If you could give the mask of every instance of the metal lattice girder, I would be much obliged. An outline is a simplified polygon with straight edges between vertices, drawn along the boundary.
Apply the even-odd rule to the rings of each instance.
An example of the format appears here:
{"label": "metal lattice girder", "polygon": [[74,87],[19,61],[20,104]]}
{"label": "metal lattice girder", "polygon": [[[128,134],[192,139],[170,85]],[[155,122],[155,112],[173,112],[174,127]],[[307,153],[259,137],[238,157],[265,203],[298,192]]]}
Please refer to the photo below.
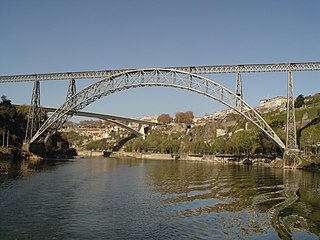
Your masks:
{"label": "metal lattice girder", "polygon": [[[140,70],[136,70],[128,71],[116,74],[102,80],[96,82],[83,89],[74,96],[76,100],[76,104],[72,105],[73,101],[68,100],[50,116],[31,140],[31,142],[42,140],[47,132],[52,132],[63,125],[66,120],[71,117],[74,112],[82,109],[88,105],[104,96],[127,89],[140,87],[155,86],[172,87],[179,88],[199,93],[218,101],[233,109],[241,114],[267,134],[271,138],[282,148],[285,147],[282,141],[257,112],[242,99],[234,93],[221,85],[207,78],[187,72],[173,69],[144,69]],[[236,108],[236,102],[241,101],[242,108],[240,109]]]}
{"label": "metal lattice girder", "polygon": [[67,92],[66,101],[72,97],[72,96],[76,94],[76,86],[75,79],[70,79],[68,88]]}
{"label": "metal lattice girder", "polygon": [[276,72],[299,71],[320,71],[320,62],[307,62],[305,63],[288,63],[266,64],[255,64],[233,65],[229,65],[207,66],[181,67],[173,68],[178,70],[189,71],[198,74],[208,74],[231,73],[246,73],[269,72]]}
{"label": "metal lattice girder", "polygon": [[72,97],[76,94],[76,86],[75,79],[70,79],[68,88],[66,97],[66,101],[67,103],[68,101],[71,106],[75,104],[76,104],[76,99]]}
{"label": "metal lattice girder", "polygon": [[286,135],[286,148],[289,149],[298,149],[297,142],[296,128],[295,113],[294,101],[295,102],[293,91],[293,82],[292,73],[290,70],[288,73],[287,92],[287,116]]}
{"label": "metal lattice girder", "polygon": [[39,81],[35,81],[34,83],[32,95],[31,102],[29,110],[28,119],[27,125],[25,138],[25,142],[28,142],[37,131],[40,127],[41,123],[41,118],[40,99],[40,83]]}
{"label": "metal lattice girder", "polygon": [[[173,67],[169,67],[164,69],[172,69],[184,71],[193,73],[198,74],[206,74],[229,73],[244,73],[267,72],[276,72],[299,71],[320,71],[320,62],[306,62],[304,63],[289,63],[267,64],[255,64],[233,65],[202,66]],[[40,74],[21,75],[9,76],[0,76],[0,83],[9,82],[18,82],[33,81],[37,80],[41,81],[48,80],[56,80],[79,79],[104,78],[123,72],[130,71],[134,69],[119,69],[117,70],[89,71],[81,72],[50,73]]]}
{"label": "metal lattice girder", "polygon": [[[242,82],[241,73],[239,72],[237,72],[236,77],[236,88],[235,92],[237,96],[239,96],[242,100],[243,98],[242,86]],[[236,103],[236,107],[241,107],[241,102],[237,101]]]}

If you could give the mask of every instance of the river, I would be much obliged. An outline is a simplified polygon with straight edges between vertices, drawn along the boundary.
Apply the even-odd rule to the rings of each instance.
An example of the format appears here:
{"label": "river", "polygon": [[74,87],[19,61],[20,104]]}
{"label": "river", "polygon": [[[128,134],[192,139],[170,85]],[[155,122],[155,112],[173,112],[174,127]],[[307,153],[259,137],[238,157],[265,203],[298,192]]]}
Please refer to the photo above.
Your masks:
{"label": "river", "polygon": [[9,161],[0,161],[0,239],[318,239],[320,232],[320,173],[297,170],[286,170],[257,166],[245,166],[214,164],[210,162],[145,160],[101,158],[62,160],[57,161],[49,160],[31,164],[27,162],[13,163]]}

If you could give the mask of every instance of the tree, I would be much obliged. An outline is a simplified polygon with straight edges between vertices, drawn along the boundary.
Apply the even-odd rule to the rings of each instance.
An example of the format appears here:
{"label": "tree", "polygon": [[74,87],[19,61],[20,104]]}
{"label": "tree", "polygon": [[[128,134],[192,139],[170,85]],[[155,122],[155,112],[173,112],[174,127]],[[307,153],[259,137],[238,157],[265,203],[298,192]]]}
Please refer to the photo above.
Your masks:
{"label": "tree", "polygon": [[300,95],[298,95],[295,101],[295,107],[298,108],[302,107],[304,104],[304,97],[301,93]]}
{"label": "tree", "polygon": [[158,116],[157,121],[158,123],[167,124],[171,123],[173,119],[171,118],[169,114],[162,114]]}
{"label": "tree", "polygon": [[148,151],[153,152],[160,152],[161,148],[160,147],[162,139],[162,135],[161,131],[157,130],[150,132],[150,135],[147,136],[145,141],[147,146],[146,146]]}
{"label": "tree", "polygon": [[275,143],[262,131],[256,128],[254,130],[253,128],[254,134],[254,140],[253,138],[254,144],[254,153],[257,154],[269,154],[273,152],[276,148],[277,147]]}
{"label": "tree", "polygon": [[215,154],[219,153],[222,154],[220,153],[225,153],[227,152],[226,147],[228,140],[223,137],[218,137],[217,139],[216,137],[212,145],[211,146],[211,153]]}
{"label": "tree", "polygon": [[314,146],[315,146],[320,143],[320,123],[319,123],[315,125],[312,125],[302,130],[300,142],[302,148],[311,148]]}
{"label": "tree", "polygon": [[135,138],[137,139],[133,139],[132,142],[132,150],[136,152],[141,152],[143,151],[145,146],[144,141],[142,138]]}
{"label": "tree", "polygon": [[161,144],[161,152],[164,153],[170,154],[173,153],[178,153],[179,151],[180,143],[176,140],[171,139],[168,139],[164,140]]}
{"label": "tree", "polygon": [[16,110],[18,109],[11,104],[11,100],[9,100],[6,96],[2,96],[1,98],[0,107],[0,127],[2,134],[7,133],[7,131],[9,131],[9,135],[10,139],[9,138],[10,145],[13,145],[17,147],[21,147],[24,137],[26,128],[27,120],[26,116],[22,113]]}
{"label": "tree", "polygon": [[174,115],[176,116],[175,118],[175,122],[178,123],[192,123],[193,121],[194,116],[192,111],[188,111],[186,112],[178,112]]}

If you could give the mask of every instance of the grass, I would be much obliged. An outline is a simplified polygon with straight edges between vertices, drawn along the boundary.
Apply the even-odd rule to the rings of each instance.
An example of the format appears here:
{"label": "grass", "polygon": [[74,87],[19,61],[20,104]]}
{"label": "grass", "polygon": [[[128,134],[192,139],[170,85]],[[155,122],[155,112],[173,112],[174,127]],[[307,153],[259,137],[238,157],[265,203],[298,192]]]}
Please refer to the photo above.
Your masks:
{"label": "grass", "polygon": [[[295,109],[295,113],[296,121],[301,122],[304,115],[307,114],[308,119],[312,120],[318,117],[320,117],[320,103],[314,103],[314,104],[300,108]],[[263,117],[266,121],[271,122],[279,121],[280,122],[286,123],[286,111],[279,112],[277,109],[276,111],[270,112],[266,114],[263,115]]]}

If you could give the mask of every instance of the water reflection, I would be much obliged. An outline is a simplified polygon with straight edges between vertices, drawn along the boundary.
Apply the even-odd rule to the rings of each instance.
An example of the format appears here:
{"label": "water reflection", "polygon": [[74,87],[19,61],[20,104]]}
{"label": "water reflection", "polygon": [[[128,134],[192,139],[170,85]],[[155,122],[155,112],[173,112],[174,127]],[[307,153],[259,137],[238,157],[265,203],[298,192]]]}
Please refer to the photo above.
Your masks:
{"label": "water reflection", "polygon": [[[123,239],[128,237],[162,239],[187,239],[195,236],[199,239],[318,239],[320,231],[320,185],[319,172],[312,172],[277,169],[263,167],[232,165],[217,165],[207,162],[169,161],[148,161],[128,159],[81,159],[56,161],[26,162],[0,161],[0,204],[2,219],[0,215],[0,234],[11,238],[10,231],[19,229],[41,239],[45,236],[65,238],[74,238],[83,236],[100,239],[104,237]],[[96,229],[96,234],[85,229]],[[27,181],[15,181],[18,179],[27,179]],[[11,225],[4,224],[10,221]]]}
{"label": "water reflection", "polygon": [[317,239],[320,231],[320,200],[319,173],[296,170],[287,170],[257,167],[222,165],[215,165],[211,163],[175,162],[169,169],[167,163],[163,162],[150,169],[148,173],[155,184],[156,190],[162,193],[163,203],[171,205],[175,212],[172,218],[187,218],[195,219],[201,216],[212,217],[221,224],[225,237],[238,238],[245,238],[250,236],[270,234],[270,228],[274,228],[281,239],[286,239],[306,237]]}
{"label": "water reflection", "polygon": [[284,173],[284,188],[285,200],[279,210],[275,227],[279,227],[277,228],[283,239],[289,239],[293,235],[299,235],[299,232],[312,232],[319,236],[320,236],[320,198],[319,172],[308,172],[296,170],[295,171],[285,170]]}
{"label": "water reflection", "polygon": [[7,180],[14,179],[18,179],[26,177],[33,174],[29,170],[29,166],[34,165],[26,161],[3,160],[0,160],[0,183],[2,183],[6,181]]}
{"label": "water reflection", "polygon": [[96,158],[92,159],[84,159],[84,161],[75,159],[45,160],[39,160],[29,161],[25,160],[19,161],[14,160],[0,159],[0,183],[2,183],[9,180],[22,179],[30,177],[40,172],[48,171],[52,171],[58,166],[78,161],[77,162],[83,165],[83,167],[79,173],[79,174],[84,175],[88,175],[93,176],[98,175],[121,166],[132,167],[144,164],[144,161],[133,159],[108,159],[106,162],[106,158]]}
{"label": "water reflection", "polygon": [[16,160],[0,160],[0,183],[9,182],[7,181],[13,180],[29,178],[41,172],[54,170],[53,169],[56,167],[62,164],[66,164],[69,160],[36,160],[30,161],[24,160],[20,161]]}

